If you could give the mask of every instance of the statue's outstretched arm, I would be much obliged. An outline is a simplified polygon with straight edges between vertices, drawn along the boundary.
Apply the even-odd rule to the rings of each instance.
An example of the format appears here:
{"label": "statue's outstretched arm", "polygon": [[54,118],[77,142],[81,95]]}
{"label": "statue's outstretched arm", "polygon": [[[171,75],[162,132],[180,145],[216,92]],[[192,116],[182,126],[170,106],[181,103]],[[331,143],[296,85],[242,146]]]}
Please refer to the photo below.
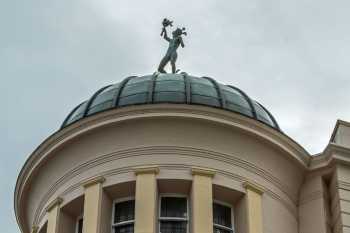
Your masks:
{"label": "statue's outstretched arm", "polygon": [[163,37],[166,41],[170,42],[170,38],[168,37],[166,28],[164,26],[163,30],[164,34],[163,32]]}
{"label": "statue's outstretched arm", "polygon": [[180,44],[183,49],[185,46],[183,41],[181,37],[180,38]]}

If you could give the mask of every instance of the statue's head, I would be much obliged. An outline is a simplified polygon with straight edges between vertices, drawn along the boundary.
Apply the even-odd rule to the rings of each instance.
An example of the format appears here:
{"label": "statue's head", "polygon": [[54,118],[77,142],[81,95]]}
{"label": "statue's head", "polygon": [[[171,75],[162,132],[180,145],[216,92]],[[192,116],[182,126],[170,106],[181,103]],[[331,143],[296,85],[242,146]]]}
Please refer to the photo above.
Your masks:
{"label": "statue's head", "polygon": [[186,31],[185,33],[185,28],[180,29],[182,28],[178,28],[172,32],[174,38],[177,37],[181,36],[182,34],[187,35]]}

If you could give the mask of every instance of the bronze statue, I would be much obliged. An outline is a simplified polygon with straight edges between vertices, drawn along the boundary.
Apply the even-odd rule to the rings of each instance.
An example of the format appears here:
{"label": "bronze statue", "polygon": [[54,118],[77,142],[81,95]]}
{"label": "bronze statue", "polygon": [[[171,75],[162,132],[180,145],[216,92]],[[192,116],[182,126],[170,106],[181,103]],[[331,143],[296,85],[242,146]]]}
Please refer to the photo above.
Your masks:
{"label": "bronze statue", "polygon": [[159,65],[158,70],[160,73],[165,73],[167,72],[163,69],[169,61],[170,61],[172,69],[172,73],[176,73],[180,70],[176,70],[176,65],[175,65],[177,58],[177,50],[179,46],[184,47],[184,43],[182,37],[182,35],[186,35],[188,34],[184,31],[187,29],[183,28],[182,29],[178,28],[172,32],[172,39],[168,37],[166,28],[169,26],[172,27],[172,25],[173,21],[171,21],[165,18],[162,23],[163,26],[161,34],[165,40],[169,42],[169,46],[165,56],[162,59]]}

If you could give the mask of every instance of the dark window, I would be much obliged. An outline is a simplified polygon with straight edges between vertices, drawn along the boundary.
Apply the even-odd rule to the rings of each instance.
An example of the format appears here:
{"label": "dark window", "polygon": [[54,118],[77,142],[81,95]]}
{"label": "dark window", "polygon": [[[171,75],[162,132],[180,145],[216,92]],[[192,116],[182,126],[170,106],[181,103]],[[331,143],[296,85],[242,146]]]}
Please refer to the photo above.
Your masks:
{"label": "dark window", "polygon": [[133,233],[134,231],[134,225],[132,224],[128,224],[130,225],[125,225],[117,227],[114,228],[114,232],[117,233]]}
{"label": "dark window", "polygon": [[187,231],[187,221],[188,217],[187,208],[187,198],[181,197],[163,197],[161,198],[160,215],[160,233],[186,233]]}
{"label": "dark window", "polygon": [[187,224],[186,222],[172,221],[163,221],[161,222],[160,231],[162,233],[185,233],[187,230]]}
{"label": "dark window", "polygon": [[127,201],[115,203],[114,208],[114,214],[113,225],[114,233],[133,233],[134,231],[134,219],[135,211],[134,213],[135,206],[135,202],[134,200],[130,200],[128,201]]}
{"label": "dark window", "polygon": [[213,225],[214,231],[212,232],[217,233],[228,233],[233,232],[232,225],[232,212],[231,208],[225,205],[217,204],[219,203],[214,203],[213,206],[213,219],[214,227]]}
{"label": "dark window", "polygon": [[187,200],[186,198],[174,197],[162,197],[161,204],[161,217],[170,217],[187,218]]}
{"label": "dark window", "polygon": [[218,227],[214,227],[214,229],[213,233],[231,233],[232,231],[233,230],[228,230]]}
{"label": "dark window", "polygon": [[77,223],[77,233],[82,233],[83,231],[83,218],[80,218]]}

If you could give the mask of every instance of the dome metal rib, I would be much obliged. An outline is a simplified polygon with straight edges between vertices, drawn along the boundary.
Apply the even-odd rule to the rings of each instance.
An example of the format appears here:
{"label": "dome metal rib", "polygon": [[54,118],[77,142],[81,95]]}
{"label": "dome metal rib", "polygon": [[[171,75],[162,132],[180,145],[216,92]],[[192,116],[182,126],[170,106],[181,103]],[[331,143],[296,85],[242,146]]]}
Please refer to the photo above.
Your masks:
{"label": "dome metal rib", "polygon": [[84,110],[83,117],[86,117],[92,103],[97,96],[103,91],[109,87],[113,85],[108,85],[106,86],[101,88],[97,91],[94,94],[88,101],[86,106]]}

